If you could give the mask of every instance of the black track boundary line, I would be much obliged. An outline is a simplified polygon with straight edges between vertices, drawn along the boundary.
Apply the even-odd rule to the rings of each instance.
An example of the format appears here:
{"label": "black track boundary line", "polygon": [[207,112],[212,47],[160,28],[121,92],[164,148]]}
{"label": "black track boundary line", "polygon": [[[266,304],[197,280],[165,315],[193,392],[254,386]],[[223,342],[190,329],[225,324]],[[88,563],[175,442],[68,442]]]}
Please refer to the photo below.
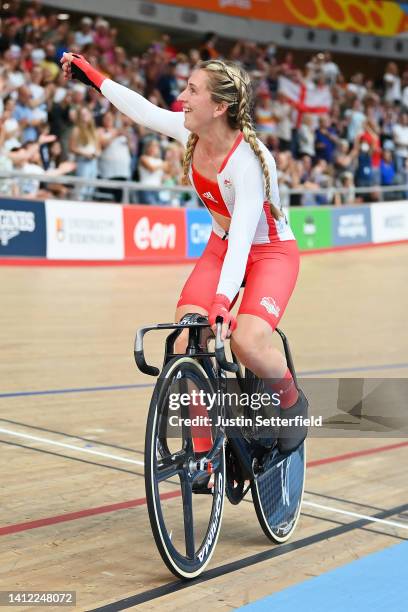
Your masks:
{"label": "black track boundary line", "polygon": [[[292,543],[274,547],[273,549],[254,554],[209,570],[196,579],[189,581],[178,580],[125,598],[112,603],[88,610],[86,612],[118,612],[161,597],[173,593],[207,582],[214,579],[287,554],[294,551],[308,547],[323,540],[333,538],[355,530],[371,523],[370,519],[359,519],[351,523],[339,526]],[[404,512],[408,509],[408,503],[375,514],[372,518],[385,519],[390,516]]]}
{"label": "black track boundary line", "polygon": [[5,444],[37,452],[75,461],[95,466],[113,470],[123,472],[134,475],[144,478],[144,474],[135,471],[96,462],[79,458],[74,457],[59,453],[42,449],[19,443],[13,442],[8,441],[0,439],[0,444]]}
{"label": "black track boundary line", "polygon": [[[401,542],[408,541],[408,538],[401,537],[394,534],[390,534],[380,530],[376,530],[365,527],[360,527],[362,531],[378,535],[383,535],[397,540]],[[327,522],[338,525],[343,525],[346,523],[332,519],[311,514],[302,510],[301,511],[301,516],[324,522]]]}
{"label": "black track boundary line", "polygon": [[0,421],[1,421],[35,430],[56,434],[71,438],[80,440],[94,444],[99,444],[103,446],[110,447],[134,453],[144,455],[143,451],[122,446],[114,444],[101,441],[94,440],[85,437],[43,427],[31,425],[17,421],[0,417]]}

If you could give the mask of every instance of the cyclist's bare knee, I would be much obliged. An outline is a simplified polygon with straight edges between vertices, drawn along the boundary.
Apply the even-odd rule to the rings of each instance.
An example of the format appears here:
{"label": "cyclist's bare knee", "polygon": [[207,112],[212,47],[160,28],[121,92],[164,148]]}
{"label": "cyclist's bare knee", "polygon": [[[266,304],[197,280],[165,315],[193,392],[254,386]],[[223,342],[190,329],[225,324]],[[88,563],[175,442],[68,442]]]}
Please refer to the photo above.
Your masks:
{"label": "cyclist's bare knee", "polygon": [[[175,321],[178,322],[188,313],[200,313],[207,317],[208,313],[204,308],[196,305],[182,305],[177,308],[175,315]],[[188,339],[188,330],[183,330],[176,340],[174,345],[174,349],[176,353],[185,353],[187,345]]]}

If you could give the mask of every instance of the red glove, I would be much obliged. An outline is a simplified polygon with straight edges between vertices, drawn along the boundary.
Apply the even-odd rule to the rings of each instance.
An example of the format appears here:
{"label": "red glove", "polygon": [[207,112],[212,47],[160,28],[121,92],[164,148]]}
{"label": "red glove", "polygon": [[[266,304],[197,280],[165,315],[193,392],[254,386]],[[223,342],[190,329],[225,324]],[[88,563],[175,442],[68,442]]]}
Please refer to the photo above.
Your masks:
{"label": "red glove", "polygon": [[[101,92],[101,86],[103,82],[107,77],[95,69],[91,65],[83,56],[76,54],[64,54],[63,58],[61,60],[62,65],[69,62],[71,74],[72,78],[76,79],[84,83],[85,85],[94,87],[97,91]],[[64,57],[66,55],[70,56],[72,57]]]}
{"label": "red glove", "polygon": [[211,307],[209,314],[209,322],[212,327],[217,323],[216,319],[220,316],[223,320],[223,324],[226,324],[229,328],[231,332],[235,330],[237,326],[236,320],[229,311],[230,305],[230,300],[226,296],[221,294],[217,294]]}

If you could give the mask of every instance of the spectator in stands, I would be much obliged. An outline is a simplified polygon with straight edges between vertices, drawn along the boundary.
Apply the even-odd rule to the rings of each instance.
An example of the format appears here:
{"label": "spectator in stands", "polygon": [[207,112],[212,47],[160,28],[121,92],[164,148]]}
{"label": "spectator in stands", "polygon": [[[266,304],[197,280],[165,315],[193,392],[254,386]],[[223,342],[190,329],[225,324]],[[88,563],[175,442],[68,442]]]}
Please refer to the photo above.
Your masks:
{"label": "spectator in stands", "polygon": [[206,61],[212,59],[216,59],[219,55],[216,49],[217,36],[214,32],[210,32],[205,35],[204,40],[200,48],[200,57],[202,61]]}
{"label": "spectator in stands", "polygon": [[54,44],[50,43],[45,46],[45,59],[41,62],[41,66],[48,72],[52,81],[56,80],[60,73],[59,66],[56,59],[56,49]]}
{"label": "spectator in stands", "polygon": [[362,130],[364,124],[366,120],[366,116],[362,109],[362,105],[360,100],[357,96],[352,103],[351,108],[346,109],[345,113],[345,117],[347,121],[347,138],[350,144],[353,145],[357,136]]}
{"label": "spectator in stands", "polygon": [[144,145],[142,155],[140,156],[138,169],[141,184],[145,189],[139,192],[140,203],[147,204],[160,204],[159,191],[150,191],[145,188],[153,186],[158,187],[162,184],[163,177],[168,168],[168,164],[162,159],[160,146],[156,138],[149,138]]}
{"label": "spectator in stands", "polygon": [[395,156],[397,171],[398,173],[402,173],[403,169],[405,169],[408,156],[408,112],[403,112],[400,114],[399,121],[393,126],[393,138],[395,146]]}
{"label": "spectator in stands", "polygon": [[104,19],[101,18],[96,21],[95,26],[94,43],[96,46],[98,53],[101,54],[104,59],[108,64],[114,62],[114,49],[116,45],[116,30],[110,27],[108,22]]}
{"label": "spectator in stands", "polygon": [[357,200],[355,192],[354,178],[352,172],[347,171],[340,175],[338,186],[345,192],[341,191],[341,192],[336,190],[334,193],[334,205],[338,206],[345,205],[350,205],[355,204]]}
{"label": "spectator in stands", "polygon": [[356,140],[355,147],[358,148],[360,144],[364,142],[368,144],[371,157],[371,179],[373,185],[380,185],[380,167],[382,150],[381,149],[381,143],[379,135],[379,128],[372,118],[368,118],[364,126],[364,130],[358,136]]}
{"label": "spectator in stands", "polygon": [[272,134],[276,134],[277,127],[270,92],[266,83],[263,88],[258,89],[257,95],[258,97],[258,103],[255,109],[255,120],[257,132]]}
{"label": "spectator in stands", "polygon": [[328,164],[325,159],[319,159],[313,168],[311,174],[312,181],[317,187],[319,189],[328,191],[316,193],[314,199],[314,203],[317,205],[327,205],[332,203],[333,197],[333,192],[331,189],[333,183]]}
{"label": "spectator in stands", "polygon": [[14,169],[29,175],[38,175],[38,179],[32,178],[27,178],[17,179],[17,194],[24,197],[40,199],[49,197],[53,194],[42,186],[41,188],[41,178],[47,177],[58,176],[70,173],[75,169],[75,162],[62,162],[56,167],[45,170],[42,164],[40,153],[40,145],[55,141],[55,136],[45,136],[35,143],[28,143],[19,148],[10,152],[10,159],[12,160]]}
{"label": "spectator in stands", "polygon": [[[93,116],[87,107],[83,107],[77,111],[75,122],[70,139],[70,151],[75,155],[76,169],[76,175],[85,179],[97,179],[98,169],[97,159],[101,151],[100,143]],[[94,186],[83,185],[78,188],[77,193],[80,200],[91,200],[95,189]]]}
{"label": "spectator in stands", "polygon": [[341,176],[346,172],[352,172],[354,168],[356,152],[354,148],[350,150],[349,142],[345,138],[338,141],[336,149],[334,155],[334,165],[335,177],[337,178]]}
{"label": "spectator in stands", "polygon": [[177,60],[172,58],[157,82],[157,87],[167,107],[172,110],[174,109],[174,105],[180,92],[177,76]]}
{"label": "spectator in stands", "polygon": [[313,127],[314,121],[311,115],[305,114],[302,119],[302,123],[298,130],[297,138],[298,144],[298,153],[300,157],[307,156],[313,159],[316,153],[315,148],[315,133]]}
{"label": "spectator in stands", "polygon": [[326,52],[324,55],[324,61],[322,67],[322,72],[326,83],[330,86],[334,86],[340,74],[340,70],[337,64],[333,61],[330,53]]}
{"label": "spectator in stands", "polygon": [[24,85],[26,80],[21,63],[21,48],[18,46],[13,44],[4,54],[4,74],[6,90],[4,93],[6,94]]}
{"label": "spectator in stands", "polygon": [[80,24],[80,29],[75,32],[75,44],[81,49],[87,45],[92,45],[94,40],[95,33],[93,29],[93,22],[91,18],[86,16],[81,19]]}
{"label": "spectator in stands", "polygon": [[[164,160],[166,164],[162,182],[163,187],[173,187],[181,184],[182,182],[183,171],[182,162],[184,154],[183,149],[178,143],[172,143],[167,147]],[[172,193],[164,190],[159,193],[159,199],[162,204],[169,204],[173,206],[180,206],[183,195],[182,193]]]}
{"label": "spectator in stands", "polygon": [[401,85],[402,90],[401,101],[402,106],[403,110],[408,112],[408,72],[406,69],[402,76]]}
{"label": "spectator in stands", "polygon": [[[131,157],[129,143],[129,136],[126,126],[115,125],[115,117],[113,111],[107,111],[103,117],[102,122],[102,127],[97,129],[101,150],[101,154],[98,160],[99,176],[104,179],[108,179],[125,181],[131,179]],[[103,191],[111,195],[114,202],[122,202],[122,190],[119,188],[103,188]],[[119,117],[117,117],[116,121],[120,121]]]}
{"label": "spectator in stands", "polygon": [[350,81],[347,85],[347,90],[353,94],[358,100],[362,101],[366,94],[366,88],[364,84],[364,75],[361,73],[356,73],[351,77]]}
{"label": "spectator in stands", "polygon": [[36,141],[39,135],[39,129],[47,122],[47,113],[39,108],[32,108],[31,99],[31,93],[29,87],[25,85],[20,87],[19,88],[17,101],[13,115],[23,129],[22,136],[22,140],[23,144],[29,141]]}
{"label": "spectator in stands", "polygon": [[[357,165],[355,173],[355,183],[357,187],[371,187],[373,183],[372,157],[371,153],[370,146],[365,140],[356,146],[357,154]],[[362,194],[363,201],[371,201],[370,190],[368,190]]]}
{"label": "spectator in stands", "polygon": [[278,179],[280,190],[281,203],[284,208],[291,206],[297,206],[301,204],[300,195],[298,194],[288,194],[289,190],[298,188],[300,181],[300,168],[293,158],[290,151],[286,151],[284,152],[279,152],[276,157]]}
{"label": "spectator in stands", "polygon": [[334,160],[334,155],[339,138],[336,127],[331,124],[330,117],[327,115],[323,115],[319,117],[319,127],[316,131],[315,140],[316,158],[325,160],[327,163],[332,164]]}
{"label": "spectator in stands", "polygon": [[387,149],[382,152],[382,158],[380,164],[380,170],[381,186],[390,186],[395,184],[397,180],[397,174],[395,165],[393,159],[392,150]]}
{"label": "spectator in stands", "polygon": [[389,103],[385,103],[382,107],[382,117],[380,118],[381,132],[381,141],[383,147],[387,142],[394,143],[394,127],[398,120],[398,114],[395,107]]}
{"label": "spectator in stands", "polygon": [[2,145],[1,147],[3,152],[9,152],[14,148],[18,148],[22,146],[21,129],[20,124],[14,116],[15,102],[10,96],[4,101],[4,109],[1,117],[2,123]]}
{"label": "spectator in stands", "polygon": [[176,73],[177,83],[179,91],[183,91],[186,86],[191,70],[187,55],[183,53],[178,53],[176,57],[177,62],[176,67]]}
{"label": "spectator in stands", "polygon": [[272,103],[273,111],[273,115],[277,122],[277,135],[279,139],[280,149],[282,151],[290,150],[292,138],[292,116],[293,110],[282,93],[278,92],[276,100]]}
{"label": "spectator in stands", "polygon": [[387,65],[385,74],[384,75],[384,85],[385,89],[384,98],[386,102],[395,103],[400,103],[401,99],[401,80],[399,76],[398,65],[394,62],[389,62]]}

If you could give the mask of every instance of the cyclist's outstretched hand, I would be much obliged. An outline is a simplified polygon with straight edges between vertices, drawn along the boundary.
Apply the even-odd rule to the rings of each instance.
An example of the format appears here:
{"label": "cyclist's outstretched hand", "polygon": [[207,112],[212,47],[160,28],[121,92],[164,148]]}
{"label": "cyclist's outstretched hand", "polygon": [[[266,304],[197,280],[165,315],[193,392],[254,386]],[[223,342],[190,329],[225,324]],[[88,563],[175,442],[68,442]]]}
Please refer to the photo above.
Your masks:
{"label": "cyclist's outstretched hand", "polygon": [[230,300],[225,295],[217,294],[211,307],[209,314],[209,322],[215,334],[216,332],[216,327],[217,319],[221,318],[223,322],[221,339],[226,340],[236,328],[237,324],[235,317],[229,312],[230,304]]}
{"label": "cyclist's outstretched hand", "polygon": [[65,79],[76,79],[88,86],[92,86],[100,92],[102,83],[107,77],[103,74],[94,68],[92,66],[82,55],[74,54],[76,53],[65,52],[62,57],[60,62],[63,70]]}

